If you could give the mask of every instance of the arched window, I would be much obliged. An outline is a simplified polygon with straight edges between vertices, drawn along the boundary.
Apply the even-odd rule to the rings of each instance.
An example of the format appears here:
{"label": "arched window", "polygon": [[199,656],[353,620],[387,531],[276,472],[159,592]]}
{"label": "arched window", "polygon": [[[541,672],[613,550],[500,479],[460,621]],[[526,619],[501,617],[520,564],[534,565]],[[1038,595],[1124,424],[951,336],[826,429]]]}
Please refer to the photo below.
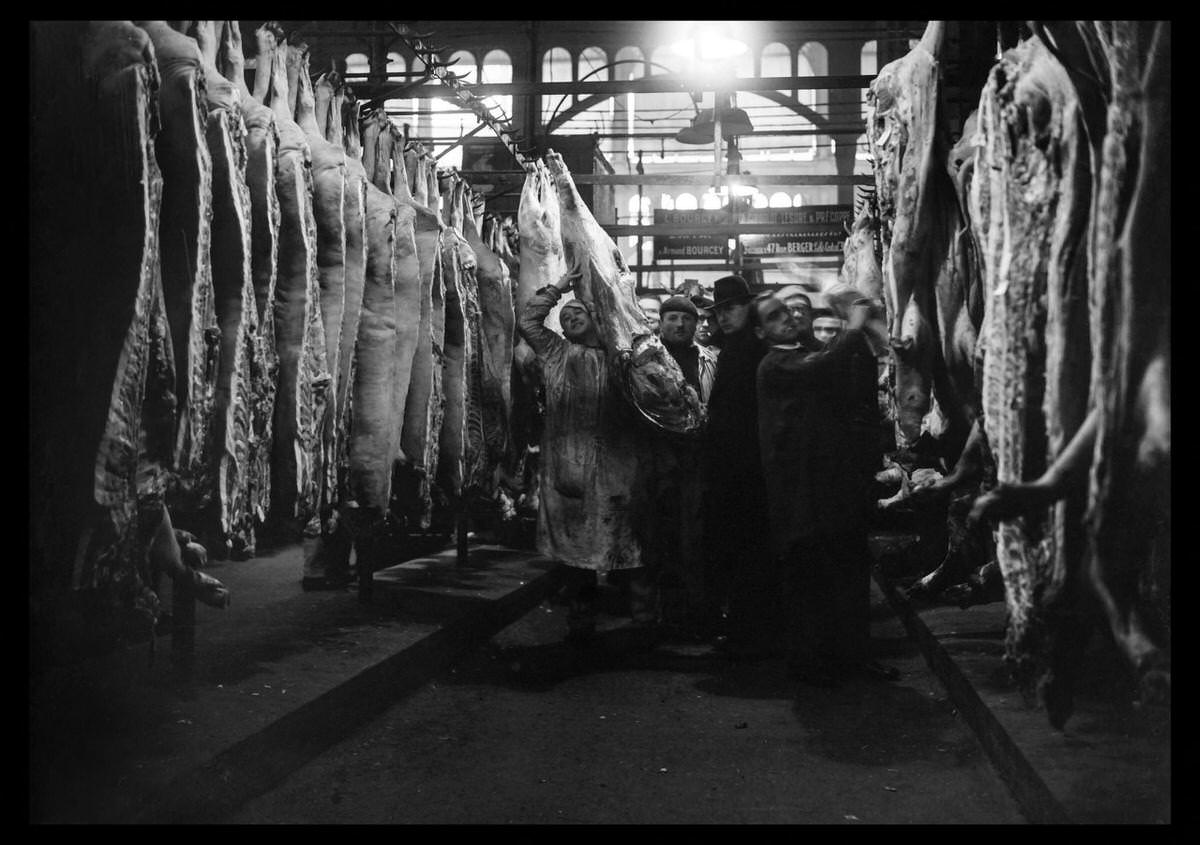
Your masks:
{"label": "arched window", "polygon": [[[672,74],[681,72],[684,62],[683,58],[668,45],[660,45],[651,52],[650,61],[658,65],[666,66]],[[661,67],[651,66],[651,76],[667,72]]]}
{"label": "arched window", "polygon": [[366,74],[370,72],[370,65],[368,55],[361,53],[351,53],[345,57],[347,75]]}
{"label": "arched window", "polygon": [[720,195],[714,191],[707,191],[702,196],[702,208],[706,210],[718,210],[722,207],[723,201]]}
{"label": "arched window", "polygon": [[[559,47],[553,47],[543,55],[541,82],[570,82],[572,78],[572,64],[571,57],[566,49]],[[565,109],[566,103],[562,95],[542,95],[542,121],[545,126],[553,117],[556,109],[561,110],[558,103],[562,102]]]}
{"label": "arched window", "polygon": [[[797,56],[797,75],[802,77],[827,75],[828,57],[826,48],[818,42],[808,42],[801,47]],[[810,89],[805,91],[798,91],[798,100],[807,105],[813,107],[827,103],[827,92]]]}
{"label": "arched window", "polygon": [[[399,127],[405,123],[416,124],[416,116],[413,112],[413,102],[409,99],[390,99],[383,102],[383,106],[386,112]],[[387,56],[386,73],[391,74],[404,72],[407,66],[404,57],[395,52],[389,52]],[[402,85],[406,78],[400,77],[388,80],[389,84]]]}
{"label": "arched window", "polygon": [[675,201],[673,195],[665,193],[661,195],[660,202],[660,206],[662,209],[671,210],[675,209]]}
{"label": "arched window", "polygon": [[[765,46],[761,54],[761,63],[760,77],[786,77],[792,75],[792,58],[790,48],[779,42],[774,42]],[[781,89],[780,93],[791,95],[791,91]]]}
{"label": "arched window", "polygon": [[790,195],[785,192],[780,191],[771,194],[769,200],[769,207],[774,208],[789,208],[792,204]]}
{"label": "arched window", "polygon": [[[864,44],[860,53],[860,74],[875,76],[878,72],[877,41],[871,40]],[[861,115],[865,117],[866,111],[866,97],[869,89],[861,89]]]}
{"label": "arched window", "polygon": [[[612,141],[612,150],[623,149],[630,161],[636,156],[633,136],[635,124],[634,120],[637,102],[637,96],[633,93],[616,95],[612,100],[614,117],[613,124],[614,131],[623,132],[628,136],[623,144],[616,140]],[[625,80],[643,77],[645,72],[644,57],[641,50],[637,47],[626,46],[619,49],[615,55],[611,72],[612,79]]]}
{"label": "arched window", "polygon": [[621,80],[640,78],[644,76],[644,56],[640,48],[633,46],[626,46],[619,49],[614,57],[611,78]]}
{"label": "arched window", "polygon": [[798,208],[804,206],[804,199],[803,194],[797,192],[792,198],[792,206]]}
{"label": "arched window", "polygon": [[759,209],[768,207],[769,203],[767,195],[761,192],[757,192],[752,197],[752,206]]}
{"label": "arched window", "polygon": [[475,57],[470,51],[457,50],[448,57],[447,62],[455,62],[447,70],[462,78],[462,81],[468,83],[478,83],[477,65]]}
{"label": "arched window", "polygon": [[610,80],[607,55],[604,50],[598,47],[588,47],[580,52],[578,62],[577,79],[589,82]]}
{"label": "arched window", "polygon": [[[489,52],[484,56],[482,70],[482,84],[504,84],[511,83],[513,78],[513,70],[510,57],[504,50],[496,49]],[[483,102],[491,108],[493,115],[503,121],[511,121],[513,110],[513,97],[509,95],[487,97]]]}
{"label": "arched window", "polygon": [[690,192],[682,192],[675,199],[675,210],[697,210],[697,200]]}
{"label": "arched window", "polygon": [[[433,98],[428,101],[430,108],[431,134],[435,140],[433,145],[436,154],[474,126],[475,119],[473,115],[463,113],[458,104],[451,99]],[[438,161],[438,167],[461,167],[463,150],[460,144]]]}
{"label": "arched window", "polygon": [[734,59],[732,64],[733,76],[741,78],[749,78],[755,76],[755,49],[751,47]]}

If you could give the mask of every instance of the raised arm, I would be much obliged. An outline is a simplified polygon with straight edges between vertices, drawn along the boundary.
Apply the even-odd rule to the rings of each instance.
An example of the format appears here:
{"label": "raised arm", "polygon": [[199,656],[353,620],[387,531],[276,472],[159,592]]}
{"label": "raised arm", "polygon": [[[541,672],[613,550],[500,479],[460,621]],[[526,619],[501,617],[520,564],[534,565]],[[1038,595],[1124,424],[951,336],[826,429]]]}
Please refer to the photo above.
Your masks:
{"label": "raised arm", "polygon": [[806,388],[829,388],[845,381],[846,371],[851,358],[856,351],[861,353],[868,345],[862,329],[848,329],[840,338],[824,351],[802,358],[783,358],[763,373],[763,385],[798,386]]}
{"label": "raised arm", "polygon": [[561,296],[572,284],[578,273],[568,272],[552,285],[547,285],[535,292],[530,298],[521,312],[518,322],[519,333],[539,356],[544,357],[564,347],[567,341],[555,332],[545,326],[546,318]]}

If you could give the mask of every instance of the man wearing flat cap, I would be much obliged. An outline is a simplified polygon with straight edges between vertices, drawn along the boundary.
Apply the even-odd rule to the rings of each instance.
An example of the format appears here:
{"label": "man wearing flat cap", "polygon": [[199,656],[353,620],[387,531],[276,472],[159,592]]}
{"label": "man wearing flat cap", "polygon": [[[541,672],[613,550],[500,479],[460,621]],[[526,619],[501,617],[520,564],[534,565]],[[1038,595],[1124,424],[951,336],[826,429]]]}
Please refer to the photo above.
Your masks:
{"label": "man wearing flat cap", "polygon": [[708,420],[703,451],[703,470],[705,494],[704,533],[710,614],[718,614],[722,604],[728,608],[727,629],[730,656],[751,658],[769,655],[774,646],[767,638],[773,627],[765,622],[771,563],[767,540],[766,495],[758,444],[756,373],[766,349],[755,334],[751,313],[753,296],[744,278],[731,274],[714,282],[713,308],[723,336],[716,374],[708,403]]}
{"label": "man wearing flat cap", "polygon": [[[694,439],[665,436],[655,438],[651,452],[652,463],[650,496],[653,510],[647,524],[645,553],[657,587],[662,622],[696,632],[704,623],[704,578],[702,557],[701,512],[700,443]],[[711,391],[717,366],[717,351],[699,346],[694,340],[697,328],[698,310],[689,297],[676,295],[661,303],[660,339],[683,372],[686,381],[696,389],[702,403],[706,402]]]}

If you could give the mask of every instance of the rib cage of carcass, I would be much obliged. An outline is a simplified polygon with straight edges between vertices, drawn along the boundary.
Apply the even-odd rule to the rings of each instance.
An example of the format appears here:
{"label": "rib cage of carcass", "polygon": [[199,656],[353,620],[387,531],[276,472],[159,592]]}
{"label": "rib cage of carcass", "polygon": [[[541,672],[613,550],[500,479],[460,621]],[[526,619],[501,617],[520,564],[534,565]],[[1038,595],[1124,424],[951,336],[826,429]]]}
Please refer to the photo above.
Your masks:
{"label": "rib cage of carcass", "polygon": [[622,382],[627,397],[637,411],[652,425],[665,431],[686,434],[697,431],[703,423],[703,411],[696,391],[685,381],[682,371],[650,328],[636,301],[634,280],[617,246],[597,222],[583,201],[560,155],[551,150],[545,155],[545,166],[556,184],[561,213],[561,235],[567,265],[579,274],[574,288],[576,296],[590,307],[602,342],[607,351],[620,357],[623,374]]}

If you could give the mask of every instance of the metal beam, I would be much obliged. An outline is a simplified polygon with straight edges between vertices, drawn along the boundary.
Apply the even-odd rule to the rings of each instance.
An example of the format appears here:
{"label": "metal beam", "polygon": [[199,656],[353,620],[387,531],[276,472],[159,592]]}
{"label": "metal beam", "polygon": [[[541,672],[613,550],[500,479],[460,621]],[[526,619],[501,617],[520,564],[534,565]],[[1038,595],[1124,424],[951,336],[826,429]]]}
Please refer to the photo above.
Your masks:
{"label": "metal beam", "polygon": [[[606,233],[612,237],[640,235],[646,236],[665,235],[710,235],[717,236],[726,235],[732,237],[736,235],[771,234],[811,231],[815,224],[757,223],[728,224],[700,226],[683,224],[601,224]],[[828,224],[828,228],[837,230],[842,240],[846,237],[840,223]]]}
{"label": "metal beam", "polygon": [[[843,259],[839,256],[806,256],[796,255],[780,259],[776,259],[776,263],[759,262],[749,258],[744,260],[740,266],[742,270],[760,270],[783,269],[788,265],[798,264],[831,267],[839,266]],[[629,270],[633,273],[661,273],[714,272],[728,272],[738,267],[732,262],[726,263],[680,264],[648,264],[630,265]],[[767,288],[781,287],[784,285],[766,285]]]}
{"label": "metal beam", "polygon": [[[470,84],[470,90],[480,97],[518,95],[536,95],[575,94],[580,95],[633,93],[637,94],[704,91],[712,90],[714,83],[701,81],[688,77],[666,74],[621,81],[476,83]],[[818,90],[868,88],[875,75],[858,75],[851,76],[774,77],[734,78],[722,84],[721,89],[736,92]],[[442,85],[421,85],[411,89],[405,96],[421,98],[444,97],[449,93]]]}
{"label": "metal beam", "polygon": [[[714,180],[711,174],[683,174],[679,173],[661,174],[592,174],[581,173],[570,175],[575,184],[624,185],[667,185],[706,188],[712,186]],[[874,177],[869,175],[839,175],[754,174],[739,176],[740,184],[755,186],[786,186],[790,185],[811,186],[874,185]],[[487,182],[500,182],[525,178],[525,173],[518,171],[500,171],[471,170],[460,172],[464,178]]]}

